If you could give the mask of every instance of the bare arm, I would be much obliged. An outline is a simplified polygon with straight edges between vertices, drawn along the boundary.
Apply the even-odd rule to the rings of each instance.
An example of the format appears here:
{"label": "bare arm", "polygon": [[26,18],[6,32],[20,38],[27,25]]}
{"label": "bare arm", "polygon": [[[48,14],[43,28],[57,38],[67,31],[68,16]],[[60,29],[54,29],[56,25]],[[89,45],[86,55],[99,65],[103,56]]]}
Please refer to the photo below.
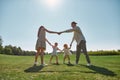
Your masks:
{"label": "bare arm", "polygon": [[73,29],[69,29],[67,30],[59,32],[62,33],[66,33],[73,32],[75,30]]}
{"label": "bare arm", "polygon": [[58,34],[58,32],[52,31],[50,31],[45,28],[44,28],[46,32],[50,33],[54,33]]}
{"label": "bare arm", "polygon": [[59,36],[61,33],[69,33],[75,31],[75,29],[69,29],[64,31],[58,32]]}
{"label": "bare arm", "polygon": [[61,53],[62,51],[62,50],[58,48],[56,49],[59,50]]}
{"label": "bare arm", "polygon": [[47,41],[49,45],[53,47],[53,46],[46,38],[46,42]]}
{"label": "bare arm", "polygon": [[74,40],[74,36],[71,42],[70,47],[71,49],[72,45],[72,44]]}
{"label": "bare arm", "polygon": [[63,52],[65,50],[63,49],[60,51]]}

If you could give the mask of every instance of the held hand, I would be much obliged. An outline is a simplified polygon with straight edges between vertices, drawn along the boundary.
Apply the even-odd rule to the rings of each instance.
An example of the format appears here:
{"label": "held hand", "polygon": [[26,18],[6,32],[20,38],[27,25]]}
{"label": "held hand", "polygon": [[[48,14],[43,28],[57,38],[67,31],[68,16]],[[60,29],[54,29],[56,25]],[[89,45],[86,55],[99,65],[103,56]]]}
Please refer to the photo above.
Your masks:
{"label": "held hand", "polygon": [[60,32],[56,33],[59,35],[62,33]]}

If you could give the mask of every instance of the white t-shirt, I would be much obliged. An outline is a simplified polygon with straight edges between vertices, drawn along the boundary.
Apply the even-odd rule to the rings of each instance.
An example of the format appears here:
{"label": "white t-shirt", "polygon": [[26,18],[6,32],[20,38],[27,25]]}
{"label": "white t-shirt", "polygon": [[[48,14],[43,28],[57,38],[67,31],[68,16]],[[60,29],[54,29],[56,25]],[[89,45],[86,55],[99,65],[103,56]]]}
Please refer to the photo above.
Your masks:
{"label": "white t-shirt", "polygon": [[53,46],[53,50],[52,55],[57,55],[57,50],[58,48]]}
{"label": "white t-shirt", "polygon": [[69,49],[63,49],[64,53],[64,55],[70,55],[71,53]]}

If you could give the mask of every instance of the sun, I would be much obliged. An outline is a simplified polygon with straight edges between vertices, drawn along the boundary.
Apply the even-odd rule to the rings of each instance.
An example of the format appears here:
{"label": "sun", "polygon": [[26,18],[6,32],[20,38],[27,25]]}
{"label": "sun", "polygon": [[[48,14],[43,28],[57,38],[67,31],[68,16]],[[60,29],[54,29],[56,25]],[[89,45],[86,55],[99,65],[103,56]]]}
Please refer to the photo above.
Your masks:
{"label": "sun", "polygon": [[46,0],[46,4],[50,7],[54,7],[58,5],[58,0]]}
{"label": "sun", "polygon": [[59,6],[60,8],[60,6],[62,2],[62,0],[43,0],[44,5],[49,8],[52,9],[57,9]]}

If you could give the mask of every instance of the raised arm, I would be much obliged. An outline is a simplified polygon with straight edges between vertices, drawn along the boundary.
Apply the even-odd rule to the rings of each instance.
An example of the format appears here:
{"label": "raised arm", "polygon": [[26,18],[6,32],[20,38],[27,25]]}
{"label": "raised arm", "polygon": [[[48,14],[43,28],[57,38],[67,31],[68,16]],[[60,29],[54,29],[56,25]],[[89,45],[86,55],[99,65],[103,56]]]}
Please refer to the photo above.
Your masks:
{"label": "raised arm", "polygon": [[62,31],[58,33],[60,35],[62,33],[69,33],[75,31],[75,29],[67,29],[69,30]]}
{"label": "raised arm", "polygon": [[51,33],[59,34],[57,33],[59,32],[51,31],[50,31],[45,28],[44,28],[46,32]]}

